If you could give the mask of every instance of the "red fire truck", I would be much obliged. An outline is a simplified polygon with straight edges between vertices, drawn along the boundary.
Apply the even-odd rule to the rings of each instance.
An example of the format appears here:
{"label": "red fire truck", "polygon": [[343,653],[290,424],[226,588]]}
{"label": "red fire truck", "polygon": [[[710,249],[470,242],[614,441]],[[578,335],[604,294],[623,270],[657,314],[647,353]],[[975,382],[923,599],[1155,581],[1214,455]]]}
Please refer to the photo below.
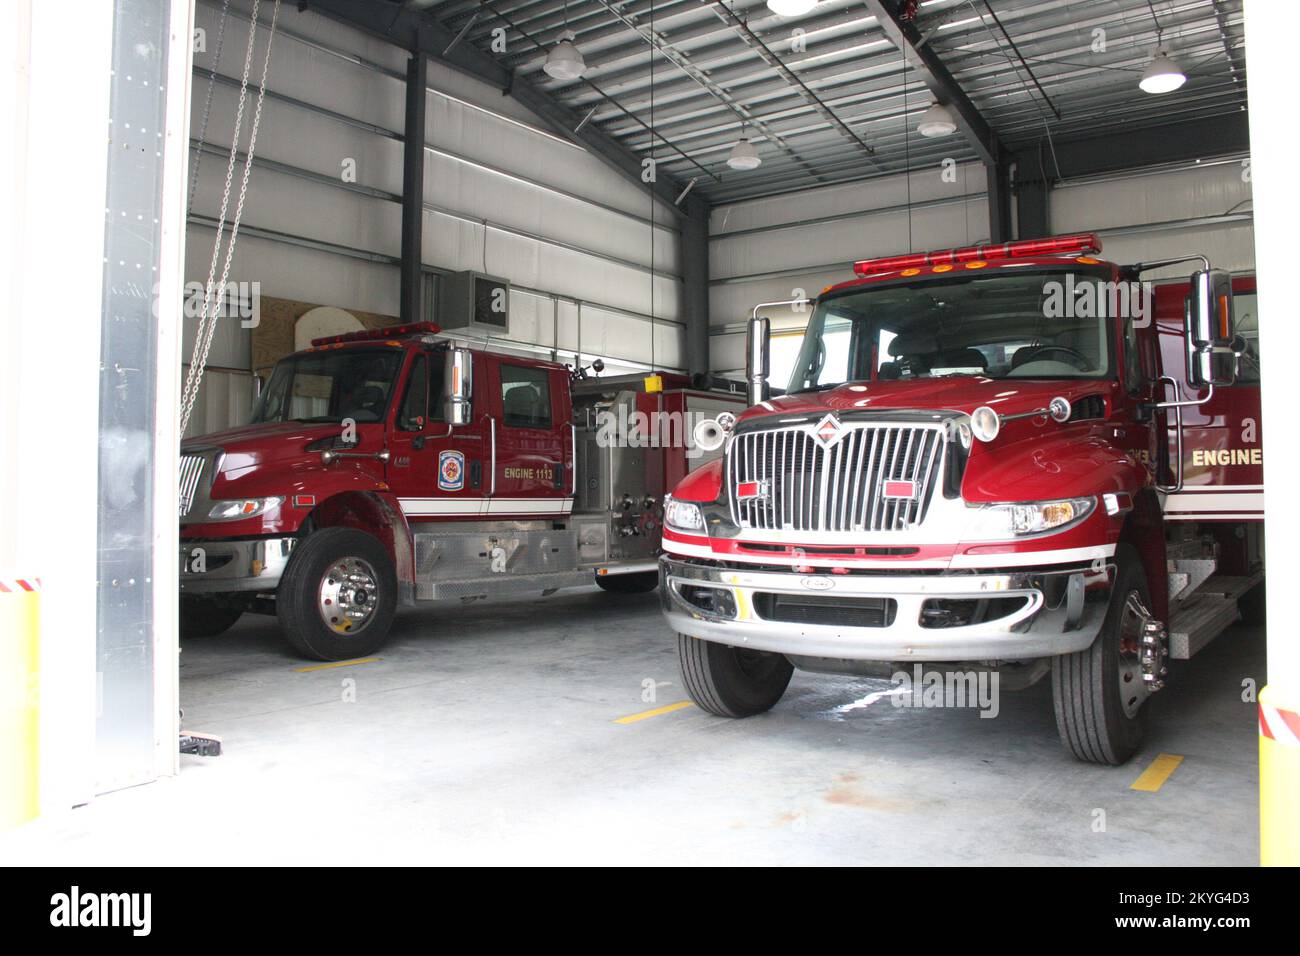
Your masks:
{"label": "red fire truck", "polygon": [[[660,593],[690,695],[699,706],[719,716],[742,717],[770,709],[785,691],[794,669],[886,677],[922,668],[998,678],[1000,688],[1024,687],[1051,674],[1057,726],[1067,749],[1084,761],[1121,764],[1139,747],[1148,699],[1166,683],[1169,660],[1190,657],[1240,616],[1262,609],[1262,442],[1253,279],[1213,269],[1201,256],[1123,266],[1102,260],[1096,236],[1081,234],[856,262],[854,279],[828,288],[817,298],[788,389],[774,398],[767,384],[769,323],[756,307],[750,326],[748,411],[717,423],[726,432],[724,456],[689,474],[666,501]],[[1187,280],[1154,285],[1142,279],[1155,269],[1195,260],[1203,266]]]}
{"label": "red fire truck", "polygon": [[303,655],[331,661],[370,654],[384,641],[398,606],[433,601],[469,601],[510,594],[541,594],[593,582],[612,593],[654,590],[663,494],[709,453],[693,445],[691,423],[743,405],[743,398],[714,383],[694,389],[686,376],[663,374],[599,378],[600,363],[575,371],[554,363],[464,347],[425,323],[324,337],[278,363],[257,400],[250,424],[185,442],[180,452],[181,636],[208,636],[227,630],[245,612],[275,613],[290,644]]}

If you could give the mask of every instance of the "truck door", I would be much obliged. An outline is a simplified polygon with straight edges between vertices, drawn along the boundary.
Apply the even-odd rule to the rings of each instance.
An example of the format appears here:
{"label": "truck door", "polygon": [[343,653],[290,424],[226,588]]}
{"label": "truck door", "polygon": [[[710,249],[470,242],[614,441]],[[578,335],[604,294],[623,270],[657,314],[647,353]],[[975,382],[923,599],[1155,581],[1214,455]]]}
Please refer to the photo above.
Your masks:
{"label": "truck door", "polygon": [[490,361],[496,373],[489,376],[492,392],[488,400],[494,408],[489,437],[494,449],[494,467],[488,483],[488,515],[515,518],[568,515],[572,507],[572,411],[566,370],[499,355]]}
{"label": "truck door", "polygon": [[[1240,364],[1237,385],[1215,389],[1212,399],[1204,405],[1182,408],[1182,489],[1166,500],[1166,519],[1189,521],[1257,521],[1263,518],[1263,441],[1259,391],[1260,371],[1255,277],[1241,276],[1233,279],[1234,310],[1245,347]],[[1161,341],[1166,373],[1180,380],[1184,399],[1205,394],[1187,386],[1183,311],[1188,289],[1186,282],[1156,288],[1156,317],[1161,326]],[[1177,442],[1171,426],[1171,454],[1176,454]]]}
{"label": "truck door", "polygon": [[476,411],[473,423],[452,429],[445,421],[441,401],[445,353],[420,350],[412,355],[392,418],[388,444],[387,480],[409,521],[414,523],[481,515],[486,507],[486,474],[489,452],[485,438],[486,412],[480,397],[482,390],[476,381],[474,404]]}

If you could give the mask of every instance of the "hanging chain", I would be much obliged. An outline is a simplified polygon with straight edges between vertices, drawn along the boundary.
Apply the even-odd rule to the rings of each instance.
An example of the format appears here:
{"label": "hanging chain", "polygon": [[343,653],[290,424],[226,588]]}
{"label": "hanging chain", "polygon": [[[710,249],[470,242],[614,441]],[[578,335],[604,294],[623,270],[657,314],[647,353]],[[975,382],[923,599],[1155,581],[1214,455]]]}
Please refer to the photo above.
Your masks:
{"label": "hanging chain", "polygon": [[181,416],[181,434],[185,431],[198,395],[221,309],[243,213],[266,91],[270,56],[282,0],[275,0],[270,26],[268,32],[257,97],[234,216],[231,222],[231,230],[215,300],[213,285],[231,189],[239,136],[246,99],[248,78],[251,68],[257,14],[260,0],[254,0],[248,48],[246,55],[234,136],[228,163],[219,222],[194,352],[182,399]]}
{"label": "hanging chain", "polygon": [[222,8],[212,68],[208,82],[198,138],[198,144],[195,148],[195,154],[186,209],[191,210],[196,192],[201,162],[216,78],[220,64],[224,41],[224,36],[230,0],[224,0]]}
{"label": "hanging chain", "polygon": [[194,347],[182,394],[181,409],[181,435],[184,433],[197,392],[194,382],[197,368],[204,350],[203,343],[206,337],[214,282],[220,255],[233,176],[247,95],[247,89],[258,22],[257,17],[260,0],[254,0],[250,22],[246,55],[242,75],[233,135],[229,155],[209,272],[204,290],[204,297],[197,327]]}

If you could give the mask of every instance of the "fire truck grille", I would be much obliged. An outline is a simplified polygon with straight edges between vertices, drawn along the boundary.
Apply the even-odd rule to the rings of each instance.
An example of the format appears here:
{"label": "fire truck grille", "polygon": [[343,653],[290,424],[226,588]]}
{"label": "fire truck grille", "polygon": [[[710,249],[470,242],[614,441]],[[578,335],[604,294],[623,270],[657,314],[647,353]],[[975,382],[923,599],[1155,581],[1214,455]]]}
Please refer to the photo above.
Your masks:
{"label": "fire truck grille", "polygon": [[732,519],[739,527],[760,530],[807,532],[862,532],[906,530],[923,522],[940,475],[944,448],[943,432],[939,426],[894,426],[873,423],[846,425],[838,441],[826,448],[806,426],[738,434],[734,437],[727,458],[729,499]]}
{"label": "fire truck grille", "polygon": [[183,518],[187,516],[194,503],[195,496],[202,473],[204,469],[205,461],[204,457],[193,455],[182,455],[180,459],[179,482],[179,517]]}

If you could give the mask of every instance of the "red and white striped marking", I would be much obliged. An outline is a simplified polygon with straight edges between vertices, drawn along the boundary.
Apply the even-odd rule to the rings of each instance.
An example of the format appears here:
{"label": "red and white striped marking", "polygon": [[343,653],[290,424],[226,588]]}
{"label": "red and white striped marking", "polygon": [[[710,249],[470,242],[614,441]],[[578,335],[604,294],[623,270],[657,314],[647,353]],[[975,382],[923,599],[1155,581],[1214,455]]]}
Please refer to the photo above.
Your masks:
{"label": "red and white striped marking", "polygon": [[15,593],[40,591],[41,587],[40,578],[0,578],[0,593]]}
{"label": "red and white striped marking", "polygon": [[1261,735],[1284,745],[1300,747],[1300,714],[1266,705],[1262,703],[1259,706],[1259,730]]}

